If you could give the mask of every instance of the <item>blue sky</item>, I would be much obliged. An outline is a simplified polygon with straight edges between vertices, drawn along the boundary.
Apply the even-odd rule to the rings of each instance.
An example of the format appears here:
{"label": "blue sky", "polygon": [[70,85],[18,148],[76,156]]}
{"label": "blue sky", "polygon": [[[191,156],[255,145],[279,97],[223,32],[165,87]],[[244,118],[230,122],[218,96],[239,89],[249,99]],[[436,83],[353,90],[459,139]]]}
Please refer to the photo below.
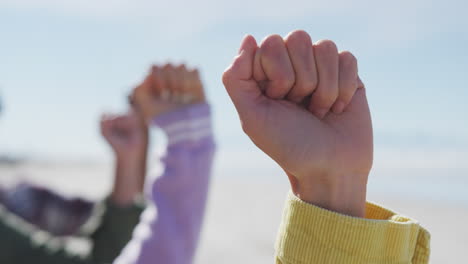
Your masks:
{"label": "blue sky", "polygon": [[259,40],[272,33],[286,34],[293,29],[306,29],[315,41],[324,38],[333,39],[340,48],[352,51],[358,57],[360,74],[367,87],[374,121],[376,148],[376,167],[449,167],[468,168],[468,112],[467,107],[468,31],[467,4],[463,1],[349,1],[334,0],[326,1],[192,1],[109,1],[77,0],[69,1],[47,0],[0,0],[0,92],[5,104],[5,110],[0,119],[0,146],[1,150],[41,157],[76,159],[108,159],[108,150],[98,134],[97,123],[99,115],[103,110],[125,110],[125,96],[131,87],[141,79],[151,63],[163,63],[169,60],[200,67],[215,112],[216,132],[220,150],[220,163],[225,166],[241,161],[270,165],[270,161],[257,151],[242,133],[234,110],[223,88],[220,77],[236,52],[240,41],[245,34],[251,33]]}

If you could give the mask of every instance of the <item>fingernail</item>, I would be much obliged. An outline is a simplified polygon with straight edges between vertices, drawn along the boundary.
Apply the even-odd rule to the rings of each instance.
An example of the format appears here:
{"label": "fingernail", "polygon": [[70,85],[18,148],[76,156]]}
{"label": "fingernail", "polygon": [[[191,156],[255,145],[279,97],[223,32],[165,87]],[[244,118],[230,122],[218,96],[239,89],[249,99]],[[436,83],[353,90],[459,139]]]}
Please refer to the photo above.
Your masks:
{"label": "fingernail", "polygon": [[345,107],[345,104],[341,101],[337,101],[334,105],[332,110],[335,114],[339,114],[342,113]]}
{"label": "fingernail", "polygon": [[321,108],[319,109],[314,112],[316,116],[320,119],[323,119],[328,112],[328,109],[324,108]]}

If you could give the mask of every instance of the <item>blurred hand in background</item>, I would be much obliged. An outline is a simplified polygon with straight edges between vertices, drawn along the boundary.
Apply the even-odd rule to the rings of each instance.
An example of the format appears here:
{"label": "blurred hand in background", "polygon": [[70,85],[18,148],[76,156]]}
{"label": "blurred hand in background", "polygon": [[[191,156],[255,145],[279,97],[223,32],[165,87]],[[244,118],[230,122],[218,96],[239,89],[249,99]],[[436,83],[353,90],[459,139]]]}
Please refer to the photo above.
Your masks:
{"label": "blurred hand in background", "polygon": [[187,105],[205,102],[205,96],[202,84],[199,75],[198,70],[188,70],[185,65],[174,66],[170,64],[162,66],[153,66],[142,84],[136,87],[130,97],[130,103],[141,112],[145,120],[149,122],[155,117],[161,114],[172,111]]}

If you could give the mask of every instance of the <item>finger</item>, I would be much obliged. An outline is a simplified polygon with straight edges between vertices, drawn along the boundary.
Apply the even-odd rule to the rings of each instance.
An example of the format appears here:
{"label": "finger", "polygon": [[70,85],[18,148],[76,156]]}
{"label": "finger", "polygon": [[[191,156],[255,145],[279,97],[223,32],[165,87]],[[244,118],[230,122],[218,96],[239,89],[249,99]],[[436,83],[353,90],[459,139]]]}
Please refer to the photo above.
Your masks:
{"label": "finger", "polygon": [[145,101],[147,101],[150,96],[151,98],[152,94],[151,89],[153,85],[152,75],[150,72],[145,78],[143,82],[135,88],[133,92],[132,97],[133,102],[139,105],[141,108]]}
{"label": "finger", "polygon": [[361,114],[365,114],[362,116],[368,116],[369,110],[369,106],[367,100],[366,94],[366,90],[364,89],[359,89],[361,88],[357,89],[350,102],[346,109],[346,113],[350,112],[352,113]]}
{"label": "finger", "polygon": [[358,76],[357,61],[355,57],[351,52],[347,51],[339,52],[339,94],[337,99],[333,106],[332,110],[335,114],[339,114],[343,112],[350,102],[358,87]]}
{"label": "finger", "polygon": [[153,98],[160,97],[162,92],[164,88],[164,82],[162,78],[161,68],[159,66],[155,65],[153,65],[151,71],[152,85],[150,89],[150,92],[153,96]]}
{"label": "finger", "polygon": [[176,69],[177,78],[179,83],[179,88],[182,94],[184,94],[188,91],[189,87],[189,78],[188,71],[185,65],[184,64],[180,64]]}
{"label": "finger", "polygon": [[139,88],[139,91],[147,96],[151,95],[152,93],[153,79],[152,75],[153,71],[153,66],[150,71],[141,84],[137,87],[137,91]]}
{"label": "finger", "polygon": [[195,69],[189,72],[190,84],[190,94],[191,98],[190,99],[200,102],[205,100],[205,96],[203,86],[200,78],[199,71]]}
{"label": "finger", "polygon": [[293,87],[289,92],[287,96],[288,100],[292,101],[296,103],[302,102],[305,97],[310,95],[316,88],[318,81],[317,71],[315,63],[312,41],[309,35],[304,31],[299,30],[291,32],[285,39],[285,43],[295,72],[295,83]]}
{"label": "finger", "polygon": [[192,93],[191,84],[192,86],[192,77],[190,71],[184,66],[186,65],[180,65],[184,67],[180,71],[182,83],[181,85],[182,97],[182,103],[189,103],[193,101],[194,97]]}
{"label": "finger", "polygon": [[182,64],[174,68],[175,84],[176,84],[174,88],[174,100],[179,103],[183,102],[184,101],[185,79],[186,77],[185,72],[186,70],[185,65]]}
{"label": "finger", "polygon": [[320,119],[324,117],[329,111],[338,96],[338,76],[339,58],[336,45],[331,40],[322,40],[313,45],[314,49],[314,53],[318,75],[318,86],[312,95],[309,107],[309,110]]}
{"label": "finger", "polygon": [[261,50],[259,49],[258,48],[255,54],[253,68],[253,77],[255,81],[259,84],[261,90],[263,91],[266,89],[267,77],[261,64]]}
{"label": "finger", "polygon": [[166,64],[163,68],[162,70],[162,74],[164,82],[163,81],[164,86],[163,91],[168,94],[168,96],[169,100],[173,100],[177,95],[175,94],[178,93],[177,82],[176,75],[174,67],[170,64]]}
{"label": "finger", "polygon": [[366,95],[366,89],[364,84],[358,75],[358,83],[357,81],[358,86],[357,89],[352,98],[346,109],[346,112],[363,113],[367,113],[369,112],[369,108]]}
{"label": "finger", "polygon": [[293,86],[295,81],[295,76],[293,67],[285,44],[282,38],[278,35],[271,35],[264,40],[260,46],[260,59],[261,67],[264,71],[267,80],[265,88],[265,92],[267,96],[273,99],[281,99],[285,97]]}
{"label": "finger", "polygon": [[233,62],[224,72],[222,78],[223,83],[230,97],[239,113],[249,106],[254,104],[254,100],[262,94],[253,78],[253,69],[254,57],[258,47],[256,41],[251,35],[247,35],[243,40],[239,50],[239,55],[235,58]]}

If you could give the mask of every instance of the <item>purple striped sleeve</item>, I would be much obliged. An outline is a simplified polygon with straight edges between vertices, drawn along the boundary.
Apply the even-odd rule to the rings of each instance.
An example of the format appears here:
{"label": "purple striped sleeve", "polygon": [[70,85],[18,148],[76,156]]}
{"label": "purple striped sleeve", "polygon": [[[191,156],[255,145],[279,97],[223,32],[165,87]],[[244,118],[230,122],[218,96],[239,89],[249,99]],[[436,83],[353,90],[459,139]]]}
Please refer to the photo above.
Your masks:
{"label": "purple striped sleeve", "polygon": [[131,240],[115,263],[120,264],[136,263],[140,264],[153,263],[176,264],[192,264],[199,237],[204,214],[215,146],[213,138],[210,107],[206,104],[198,104],[162,115],[154,120],[154,124],[160,127],[166,134],[168,138],[167,154],[162,160],[164,167],[163,174],[152,184],[152,200],[155,206],[150,206],[144,212]]}

